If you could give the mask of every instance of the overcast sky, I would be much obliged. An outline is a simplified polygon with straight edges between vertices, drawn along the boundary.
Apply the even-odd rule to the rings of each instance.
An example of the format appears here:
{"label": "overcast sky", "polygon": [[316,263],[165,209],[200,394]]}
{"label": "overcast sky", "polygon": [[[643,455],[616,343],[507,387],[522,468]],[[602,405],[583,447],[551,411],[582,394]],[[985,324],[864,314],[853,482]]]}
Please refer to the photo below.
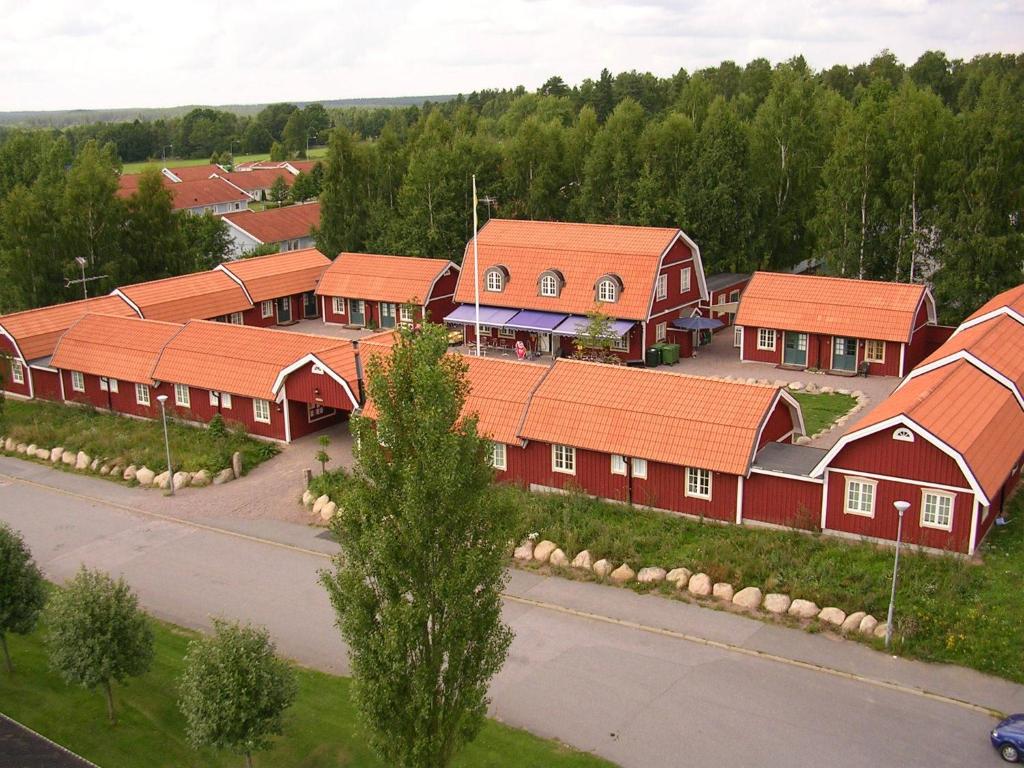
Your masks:
{"label": "overcast sky", "polygon": [[552,73],[573,84],[602,70],[646,69],[662,76],[731,59],[741,64],[761,55],[776,63],[802,52],[814,68],[865,61],[885,47],[909,63],[927,49],[943,49],[951,56],[968,58],[980,52],[1020,52],[1024,47],[1024,0],[973,0],[962,2],[915,0],[787,0],[760,3],[749,0],[619,0],[615,3],[584,0],[275,0],[175,0],[157,3],[150,0],[0,0],[0,110],[134,107],[241,103],[454,93],[489,87],[538,86]]}

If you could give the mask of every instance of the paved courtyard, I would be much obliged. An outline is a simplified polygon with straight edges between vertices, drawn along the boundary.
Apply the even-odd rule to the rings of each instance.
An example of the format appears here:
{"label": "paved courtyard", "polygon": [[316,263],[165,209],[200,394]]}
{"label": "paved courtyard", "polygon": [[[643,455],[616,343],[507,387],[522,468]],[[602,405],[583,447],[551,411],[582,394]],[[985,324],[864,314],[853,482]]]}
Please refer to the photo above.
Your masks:
{"label": "paved courtyard", "polygon": [[320,319],[304,319],[283,329],[292,332],[326,336],[351,340],[357,340],[380,332],[380,330],[373,330],[362,328],[349,328],[342,325],[325,323]]}

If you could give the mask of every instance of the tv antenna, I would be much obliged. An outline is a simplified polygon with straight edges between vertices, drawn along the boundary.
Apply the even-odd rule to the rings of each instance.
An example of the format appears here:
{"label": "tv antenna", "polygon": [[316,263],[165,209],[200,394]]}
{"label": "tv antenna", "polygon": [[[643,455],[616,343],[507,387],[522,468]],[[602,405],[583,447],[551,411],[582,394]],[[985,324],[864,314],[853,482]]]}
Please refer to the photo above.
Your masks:
{"label": "tv antenna", "polygon": [[75,261],[79,265],[81,272],[81,279],[65,279],[65,287],[70,287],[73,285],[82,284],[84,298],[88,300],[87,284],[92,281],[106,279],[108,275],[102,275],[90,277],[86,277],[85,272],[85,267],[87,263],[86,259],[82,257],[75,257]]}

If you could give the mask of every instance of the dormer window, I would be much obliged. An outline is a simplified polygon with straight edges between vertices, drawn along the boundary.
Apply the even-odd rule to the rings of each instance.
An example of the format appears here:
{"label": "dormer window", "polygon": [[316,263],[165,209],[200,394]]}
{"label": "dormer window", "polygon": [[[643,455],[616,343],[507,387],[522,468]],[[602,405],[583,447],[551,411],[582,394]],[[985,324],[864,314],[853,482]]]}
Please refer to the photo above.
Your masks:
{"label": "dormer window", "polygon": [[547,270],[539,277],[539,292],[541,297],[558,297],[564,284],[564,278],[560,272],[556,270]]}
{"label": "dormer window", "polygon": [[620,279],[614,275],[606,275],[598,280],[597,284],[596,297],[598,302],[609,303],[613,303],[617,301],[622,290],[622,284]]}
{"label": "dormer window", "polygon": [[488,292],[502,292],[508,280],[508,271],[503,267],[498,266],[489,268],[485,274],[485,287]]}

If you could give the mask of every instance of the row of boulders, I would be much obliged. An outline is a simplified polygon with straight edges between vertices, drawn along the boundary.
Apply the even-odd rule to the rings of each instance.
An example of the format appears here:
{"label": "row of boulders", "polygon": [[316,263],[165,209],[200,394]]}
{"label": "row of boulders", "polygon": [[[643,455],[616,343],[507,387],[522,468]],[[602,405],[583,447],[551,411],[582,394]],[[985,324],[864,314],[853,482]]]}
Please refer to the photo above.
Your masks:
{"label": "row of boulders", "polygon": [[[185,487],[204,487],[210,485],[219,485],[233,480],[240,475],[241,457],[237,452],[233,458],[233,466],[225,468],[214,474],[205,469],[194,472],[178,471],[172,475],[167,471],[158,473],[145,466],[138,467],[120,458],[109,459],[92,457],[85,452],[66,449],[60,446],[51,448],[17,442],[11,437],[0,439],[0,445],[7,453],[20,454],[54,464],[62,463],[78,471],[87,471],[127,481],[135,481],[139,486],[166,489],[172,485],[175,490]],[[240,468],[237,476],[235,469],[236,464]]]}
{"label": "row of boulders", "polygon": [[583,550],[570,559],[566,553],[553,542],[546,540],[535,543],[533,539],[528,538],[513,550],[514,560],[577,570],[591,573],[599,579],[619,584],[636,583],[657,585],[663,583],[672,584],[678,590],[694,597],[715,599],[749,611],[760,611],[775,616],[789,616],[806,621],[817,619],[820,623],[846,633],[857,633],[867,636],[884,637],[886,625],[863,611],[848,613],[832,605],[820,609],[814,602],[776,593],[763,594],[760,588],[752,586],[737,589],[730,583],[713,581],[707,573],[694,573],[682,566],[669,570],[655,566],[642,567],[637,572],[626,563],[616,566],[605,558],[594,561],[589,550]]}
{"label": "row of boulders", "polygon": [[332,519],[337,511],[337,505],[326,493],[318,496],[308,488],[302,495],[302,503],[305,508],[310,511],[313,516],[326,523]]}

